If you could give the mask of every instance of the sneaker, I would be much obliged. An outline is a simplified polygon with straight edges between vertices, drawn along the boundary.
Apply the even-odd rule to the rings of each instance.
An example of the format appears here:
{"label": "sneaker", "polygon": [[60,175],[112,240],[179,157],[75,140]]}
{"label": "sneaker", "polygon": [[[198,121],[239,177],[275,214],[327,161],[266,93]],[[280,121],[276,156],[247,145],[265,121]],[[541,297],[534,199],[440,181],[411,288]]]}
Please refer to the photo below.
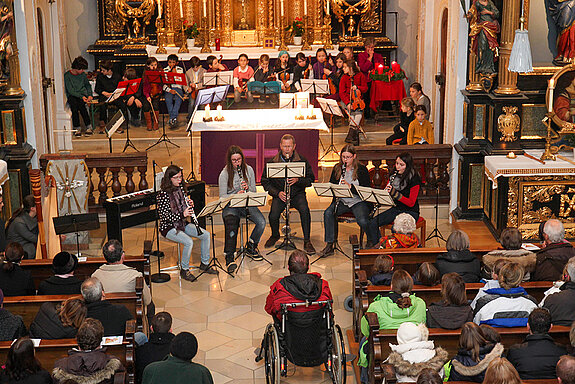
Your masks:
{"label": "sneaker", "polygon": [[180,273],[181,278],[188,281],[193,282],[197,280],[197,276],[196,278],[189,270],[181,270]]}
{"label": "sneaker", "polygon": [[237,265],[233,260],[227,263],[226,262],[227,271],[229,274],[233,274],[236,270],[237,269]]}
{"label": "sneaker", "polygon": [[263,256],[258,253],[254,255],[248,255],[248,257],[249,257],[254,261],[261,261],[263,260]]}
{"label": "sneaker", "polygon": [[215,268],[211,267],[210,268],[208,264],[204,264],[202,262],[199,268],[201,272],[204,272],[208,274],[218,274],[218,272]]}
{"label": "sneaker", "polygon": [[258,255],[257,246],[254,242],[250,241],[248,241],[245,246],[245,249],[248,255],[251,257]]}
{"label": "sneaker", "polygon": [[272,235],[266,242],[264,246],[266,247],[264,248],[270,248],[274,246],[279,239],[281,237]]}
{"label": "sneaker", "polygon": [[304,251],[309,255],[313,255],[317,252],[316,251],[312,243],[308,240],[309,241],[304,241]]}
{"label": "sneaker", "polygon": [[322,257],[326,257],[334,255],[334,243],[326,243],[326,245],[324,249],[320,251],[319,256]]}
{"label": "sneaker", "polygon": [[93,130],[91,129],[87,129],[84,133],[84,135],[88,137],[93,135]]}
{"label": "sneaker", "polygon": [[73,129],[75,130],[74,135],[76,137],[80,137],[82,136],[82,132],[80,127],[76,128]]}

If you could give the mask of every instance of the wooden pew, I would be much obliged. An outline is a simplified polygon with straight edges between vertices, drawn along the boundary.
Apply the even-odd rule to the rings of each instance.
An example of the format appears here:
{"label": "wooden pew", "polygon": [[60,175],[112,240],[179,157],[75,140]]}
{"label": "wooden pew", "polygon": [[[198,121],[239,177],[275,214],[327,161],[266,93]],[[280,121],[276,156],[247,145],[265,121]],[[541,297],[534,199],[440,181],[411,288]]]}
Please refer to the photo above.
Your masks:
{"label": "wooden pew", "polygon": [[[109,354],[114,356],[119,359],[127,371],[114,378],[114,383],[120,383],[122,378],[125,377],[125,382],[131,384],[135,384],[135,365],[134,367],[135,345],[134,337],[135,329],[135,320],[130,320],[126,322],[126,330],[122,345],[107,346],[105,351]],[[40,362],[43,368],[49,372],[51,372],[56,361],[60,359],[68,356],[68,351],[77,347],[77,343],[75,339],[67,339],[47,340],[43,339],[38,347],[35,347],[35,356]],[[0,361],[5,362],[11,345],[13,341],[0,341]]]}
{"label": "wooden pew", "polygon": [[[13,314],[22,316],[25,326],[29,329],[41,305],[45,302],[49,302],[60,303],[71,297],[82,297],[79,295],[37,295],[33,296],[19,296],[5,297],[3,307],[8,310]],[[116,304],[125,305],[129,310],[135,320],[136,331],[144,332],[143,321],[144,314],[143,301],[143,280],[141,277],[136,279],[136,291],[123,293],[106,293],[106,300]]]}
{"label": "wooden pew", "polygon": [[[54,274],[52,270],[52,259],[33,259],[31,260],[22,260],[20,264],[22,268],[31,272],[36,288],[38,288],[40,282],[46,279]],[[81,280],[91,277],[92,273],[102,265],[106,263],[106,260],[102,257],[89,258],[85,261],[79,262],[74,274],[77,277]],[[124,263],[128,266],[132,267],[143,273],[144,279],[147,285],[151,288],[150,281],[150,267],[149,260],[143,256],[125,256]]]}
{"label": "wooden pew", "polygon": [[[370,329],[368,338],[369,342],[369,358],[370,364],[369,369],[370,383],[375,382],[381,382],[382,377],[381,365],[385,360],[391,351],[389,344],[397,344],[396,334],[398,330],[380,330],[376,313],[367,313],[367,317]],[[458,345],[461,329],[451,330],[429,328],[429,340],[434,341],[435,346],[440,346],[446,350],[450,356],[456,356],[458,349]],[[507,348],[514,344],[521,343],[529,333],[527,327],[515,327],[513,328],[496,328],[502,338],[501,343]],[[558,344],[569,345],[570,343],[569,337],[570,327],[564,326],[553,326],[549,333]]]}

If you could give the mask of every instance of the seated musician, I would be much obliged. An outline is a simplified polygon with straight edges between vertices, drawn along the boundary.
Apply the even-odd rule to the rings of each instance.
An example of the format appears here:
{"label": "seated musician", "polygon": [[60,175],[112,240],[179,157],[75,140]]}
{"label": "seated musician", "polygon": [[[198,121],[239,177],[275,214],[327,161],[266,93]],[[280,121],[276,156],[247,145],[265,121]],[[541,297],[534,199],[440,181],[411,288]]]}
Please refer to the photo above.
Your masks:
{"label": "seated musician", "polygon": [[[281,320],[281,304],[330,300],[334,300],[327,281],[321,278],[320,274],[316,272],[312,273],[308,273],[309,267],[309,259],[306,253],[300,250],[295,250],[291,254],[288,260],[288,269],[291,274],[279,279],[270,286],[270,292],[267,297],[265,307],[266,312],[273,316],[276,321]],[[317,304],[313,306],[303,306],[290,309],[290,311],[297,312],[309,312],[320,308]]]}
{"label": "seated musician", "polygon": [[198,90],[203,89],[204,85],[204,75],[206,71],[200,64],[200,60],[197,56],[193,56],[190,60],[191,67],[186,71],[186,78],[188,85],[186,92],[189,96],[188,113],[188,121],[192,114],[195,104],[197,94]]}
{"label": "seated musician", "polygon": [[241,100],[242,95],[245,95],[249,104],[253,103],[253,97],[251,93],[247,88],[247,83],[252,80],[254,72],[253,68],[248,65],[249,61],[248,56],[243,53],[239,55],[238,61],[238,65],[233,71],[234,100],[238,104]]}
{"label": "seated musician", "polygon": [[216,72],[227,71],[228,69],[227,65],[220,62],[220,59],[213,55],[211,55],[207,57],[206,61],[208,65],[207,73],[208,72]]}
{"label": "seated musician", "polygon": [[[106,101],[113,93],[116,90],[121,78],[120,74],[114,72],[111,60],[105,60],[100,63],[100,72],[97,76],[94,91],[98,96],[100,120],[99,125],[99,133],[104,133],[104,129],[108,121],[108,104]],[[115,104],[117,100],[111,103]]]}
{"label": "seated musician", "polygon": [[[130,122],[132,125],[137,127],[141,125],[140,111],[144,112],[147,124],[147,130],[152,130],[152,127],[150,111],[151,109],[149,104],[145,103],[145,99],[142,92],[142,87],[140,87],[136,93],[131,95],[127,95],[120,98],[121,103],[125,104],[124,111],[128,109],[130,117]],[[122,81],[136,80],[137,76],[135,69],[131,68],[126,68]]]}
{"label": "seated musician", "polygon": [[197,279],[189,270],[194,237],[201,240],[201,261],[200,270],[210,274],[217,274],[216,270],[209,266],[209,256],[211,238],[209,232],[205,229],[201,228],[201,235],[198,230],[200,227],[194,223],[188,223],[187,218],[195,219],[195,214],[193,210],[194,201],[187,197],[182,186],[183,177],[181,168],[173,164],[168,166],[164,174],[161,184],[161,189],[157,196],[157,203],[160,222],[159,228],[161,235],[170,240],[182,244],[183,248],[180,263],[180,276],[184,279],[192,282]]}
{"label": "seated musician", "polygon": [[[183,100],[184,92],[182,85],[174,84],[164,85],[164,91],[165,101],[169,117],[169,124],[171,129],[177,128],[177,119],[179,112],[180,106]],[[164,72],[171,72],[183,74],[184,72],[183,68],[178,65],[178,56],[174,54],[170,54],[168,57],[168,66],[164,68]]]}
{"label": "seated musician", "polygon": [[162,93],[162,89],[160,84],[156,83],[150,83],[149,79],[146,75],[146,72],[151,71],[159,71],[159,64],[156,58],[151,57],[147,59],[146,64],[145,70],[142,81],[142,92],[144,97],[147,104],[146,109],[150,110],[153,114],[152,119],[152,130],[158,130],[159,128],[158,122],[159,122],[160,101],[160,97]]}
{"label": "seated musician", "polygon": [[349,130],[345,141],[355,145],[359,145],[359,133],[365,107],[362,95],[367,92],[368,88],[366,78],[359,70],[356,63],[352,61],[347,61],[343,63],[343,75],[339,84],[339,93],[341,102],[348,113],[350,121]]}
{"label": "seated musician", "polygon": [[296,61],[297,65],[293,68],[293,81],[291,87],[291,92],[300,92],[302,89],[300,81],[302,79],[313,79],[313,69],[311,64],[309,58],[307,58],[303,52],[296,53]]}
{"label": "seated musician", "polygon": [[413,163],[413,159],[409,153],[405,152],[397,156],[395,164],[395,171],[391,173],[390,180],[385,189],[389,193],[396,205],[379,214],[370,221],[369,228],[372,238],[379,238],[379,227],[393,223],[396,217],[401,213],[408,213],[417,221],[419,217],[419,210],[418,197],[421,184],[421,179]]}
{"label": "seated musician", "polygon": [[289,62],[289,53],[286,51],[280,51],[274,67],[274,72],[277,78],[277,80],[281,82],[281,92],[290,92],[293,79],[293,69]]}
{"label": "seated musician", "polygon": [[[334,254],[335,232],[336,220],[338,216],[349,211],[353,213],[359,226],[368,234],[369,216],[372,208],[370,204],[361,200],[355,189],[354,185],[369,187],[371,184],[369,173],[367,169],[357,158],[356,150],[352,145],[348,144],[341,149],[340,156],[340,161],[333,168],[329,182],[333,184],[344,184],[350,187],[354,196],[350,198],[333,199],[330,205],[324,212],[324,226],[326,247],[319,253],[321,257],[329,256]],[[368,238],[368,242],[372,244],[377,241],[377,238]]]}
{"label": "seated musician", "polygon": [[[276,81],[274,73],[274,68],[270,67],[270,59],[268,54],[262,54],[259,59],[259,66],[255,71],[253,76],[254,80],[259,82],[266,83],[272,81]],[[260,95],[259,102],[261,104],[265,103],[267,99],[273,104],[277,103],[278,99],[277,94],[264,93]]]}
{"label": "seated musician", "polygon": [[323,48],[319,48],[316,52],[316,63],[314,63],[312,67],[313,69],[313,75],[315,79],[327,79],[327,75],[332,72],[331,70],[335,64],[331,58],[331,56],[328,60],[327,51]]}
{"label": "seated musician", "polygon": [[343,70],[343,64],[345,61],[345,55],[341,53],[336,56],[335,61],[335,65],[330,69],[324,69],[324,73],[326,73],[330,88],[330,94],[323,97],[335,100],[339,102],[341,99],[339,92],[340,81],[344,73]]}
{"label": "seated musician", "polygon": [[[259,254],[257,248],[258,244],[265,229],[266,221],[258,207],[253,207],[243,208],[226,206],[222,212],[225,230],[225,241],[224,250],[227,269],[229,273],[233,273],[237,267],[234,261],[234,253],[236,249],[237,236],[240,229],[240,219],[248,215],[248,219],[253,222],[255,226],[245,246],[248,256],[254,260],[259,261],[263,259]],[[252,167],[246,163],[242,149],[235,145],[231,145],[228,150],[226,157],[226,166],[221,172],[218,179],[219,191],[219,196],[224,198],[239,193],[252,192],[256,192],[256,182],[255,173]]]}
{"label": "seated musician", "polygon": [[[284,134],[280,141],[280,149],[274,158],[270,159],[270,163],[305,162],[305,176],[302,178],[290,178],[286,180],[282,178],[269,178],[264,174],[261,179],[261,183],[265,190],[273,197],[269,217],[269,221],[272,233],[270,237],[265,244],[266,248],[272,247],[280,239],[279,220],[281,213],[285,210],[287,199],[292,207],[298,210],[300,217],[304,239],[304,251],[310,254],[315,254],[315,249],[310,240],[311,224],[311,215],[307,201],[305,189],[310,186],[315,178],[312,168],[308,161],[295,150],[296,146],[295,139],[291,134]],[[288,188],[289,196],[285,193]]]}

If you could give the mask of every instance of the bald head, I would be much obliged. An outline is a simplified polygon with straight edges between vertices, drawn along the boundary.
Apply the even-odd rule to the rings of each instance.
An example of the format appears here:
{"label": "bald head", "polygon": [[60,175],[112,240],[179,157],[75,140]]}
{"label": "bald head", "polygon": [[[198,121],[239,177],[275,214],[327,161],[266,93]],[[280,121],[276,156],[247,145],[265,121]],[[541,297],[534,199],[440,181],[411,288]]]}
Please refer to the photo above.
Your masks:
{"label": "bald head", "polygon": [[558,384],[575,384],[575,357],[567,355],[562,356],[557,364],[556,371],[558,379]]}
{"label": "bald head", "polygon": [[87,279],[82,283],[81,288],[81,293],[84,299],[87,304],[94,302],[101,301],[103,292],[103,287],[100,281],[96,277],[92,277]]}
{"label": "bald head", "polygon": [[549,219],[545,224],[543,230],[543,235],[546,243],[548,244],[559,243],[563,241],[565,236],[565,230],[560,220],[554,219]]}

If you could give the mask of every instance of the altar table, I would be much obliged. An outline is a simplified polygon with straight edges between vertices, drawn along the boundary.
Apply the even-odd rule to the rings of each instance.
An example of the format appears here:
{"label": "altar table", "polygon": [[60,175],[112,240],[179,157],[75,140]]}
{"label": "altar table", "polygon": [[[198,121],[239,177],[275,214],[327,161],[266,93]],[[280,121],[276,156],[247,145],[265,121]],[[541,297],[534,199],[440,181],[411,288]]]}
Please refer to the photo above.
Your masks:
{"label": "altar table", "polygon": [[388,82],[372,80],[371,90],[370,97],[371,95],[370,108],[377,112],[379,105],[382,101],[400,101],[407,96],[406,95],[405,86],[403,80],[399,80]]}

